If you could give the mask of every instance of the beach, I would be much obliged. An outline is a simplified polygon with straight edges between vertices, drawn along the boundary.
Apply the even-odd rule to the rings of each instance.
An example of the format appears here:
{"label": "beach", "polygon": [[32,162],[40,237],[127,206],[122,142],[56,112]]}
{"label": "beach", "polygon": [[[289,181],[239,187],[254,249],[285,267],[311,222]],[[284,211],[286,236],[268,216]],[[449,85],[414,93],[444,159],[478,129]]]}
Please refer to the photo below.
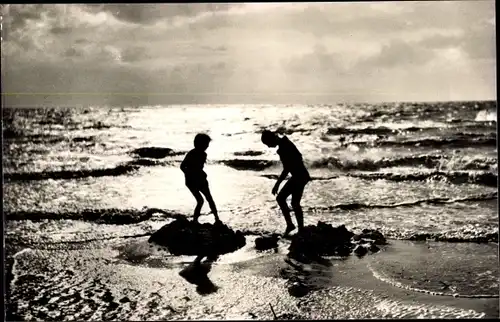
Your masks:
{"label": "beach", "polygon": [[[471,102],[304,105],[188,105],[170,106],[3,109],[4,135],[3,145],[5,242],[8,277],[8,315],[13,320],[148,320],[183,319],[271,319],[278,316],[311,319],[374,318],[498,318],[498,241],[496,101]],[[291,139],[301,152],[313,179],[305,188],[302,202],[306,226],[321,221],[357,232],[366,229],[378,229],[389,241],[380,251],[360,257],[328,258],[329,265],[293,263],[287,260],[288,239],[280,239],[278,249],[261,252],[254,249],[256,236],[283,232],[286,226],[271,190],[281,170],[278,155],[259,141],[263,129],[277,130]],[[191,256],[175,256],[147,242],[149,235],[181,215],[190,218],[196,202],[185,185],[179,166],[186,152],[192,149],[194,136],[202,131],[212,137],[205,170],[222,222],[244,233],[247,245],[234,253],[223,255],[212,266],[208,276],[217,289],[202,295],[178,273],[195,259]],[[304,280],[313,290],[301,298],[289,294],[290,276]],[[205,203],[200,222],[214,222]]]}

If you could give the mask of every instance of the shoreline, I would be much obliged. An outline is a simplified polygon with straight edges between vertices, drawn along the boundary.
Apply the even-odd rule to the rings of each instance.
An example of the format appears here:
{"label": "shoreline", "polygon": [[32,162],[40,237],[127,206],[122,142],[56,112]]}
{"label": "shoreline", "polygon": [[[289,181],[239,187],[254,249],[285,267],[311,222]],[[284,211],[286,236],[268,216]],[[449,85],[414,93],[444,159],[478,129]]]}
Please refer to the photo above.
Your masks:
{"label": "shoreline", "polygon": [[[302,314],[311,318],[354,317],[397,318],[422,314],[442,314],[453,317],[464,313],[483,318],[498,318],[498,298],[467,298],[448,296],[439,296],[417,292],[400,288],[376,278],[368,265],[375,257],[385,257],[390,250],[417,244],[416,242],[389,240],[388,252],[384,250],[379,254],[369,254],[361,259],[351,256],[345,260],[331,259],[331,266],[327,267],[317,264],[306,265],[300,264],[307,276],[301,276],[309,284],[318,288],[302,298],[293,298],[287,291],[287,280],[283,275],[283,269],[296,277],[302,273],[293,270],[284,260],[287,245],[282,245],[277,253],[258,253],[252,250],[252,242],[238,254],[227,260],[223,258],[214,264],[208,275],[211,281],[218,287],[218,291],[210,295],[201,296],[195,292],[195,286],[186,282],[178,274],[181,268],[191,261],[191,257],[153,258],[149,260],[133,264],[124,260],[116,260],[117,251],[110,250],[106,245],[92,251],[87,249],[69,251],[69,257],[63,250],[49,251],[38,250],[28,251],[18,257],[27,256],[30,263],[35,258],[32,274],[39,270],[44,271],[43,262],[56,272],[60,269],[71,270],[85,280],[93,276],[101,287],[108,288],[121,295],[125,286],[140,280],[151,286],[135,285],[145,294],[157,293],[151,283],[172,286],[171,292],[180,293],[178,297],[164,293],[166,303],[178,301],[180,294],[197,300],[191,305],[187,305],[182,313],[170,313],[169,319],[177,319],[206,318],[214,315],[220,318],[226,318],[232,314],[224,305],[217,304],[217,310],[204,302],[220,301],[228,305],[233,304],[233,309],[243,314],[246,309],[249,315],[242,315],[238,318],[261,319],[272,318],[268,304],[261,308],[262,303],[251,300],[249,292],[255,292],[255,297],[261,297],[268,292],[268,300],[275,299],[277,303],[272,303],[274,309],[279,315],[288,314]],[[19,272],[12,272],[13,254],[10,248],[10,266],[6,256],[6,278],[11,278],[6,287],[10,291],[12,278]],[[10,312],[19,305],[7,302],[7,316],[17,319],[20,312]],[[151,319],[155,316],[128,315],[123,311],[122,319]],[[247,303],[243,304],[234,299],[239,291]],[[319,305],[321,313],[309,312],[309,308]],[[48,292],[46,301],[59,296]],[[399,254],[392,255],[401,257],[405,255],[398,250]],[[138,305],[147,300],[137,300]],[[277,304],[281,299],[285,299],[283,304]],[[199,309],[207,313],[196,313]]]}

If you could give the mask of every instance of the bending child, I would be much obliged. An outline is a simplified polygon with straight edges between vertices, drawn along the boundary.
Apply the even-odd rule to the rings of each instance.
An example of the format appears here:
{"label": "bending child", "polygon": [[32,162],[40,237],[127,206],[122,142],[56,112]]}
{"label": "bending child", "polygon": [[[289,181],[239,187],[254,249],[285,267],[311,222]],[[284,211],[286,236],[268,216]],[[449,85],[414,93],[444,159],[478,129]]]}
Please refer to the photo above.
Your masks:
{"label": "bending child", "polygon": [[261,137],[261,141],[269,147],[279,147],[277,152],[283,165],[283,170],[272,190],[272,194],[275,196],[281,183],[290,172],[291,177],[283,187],[277,196],[277,201],[285,218],[287,225],[284,235],[285,237],[296,228],[292,222],[289,208],[286,202],[287,197],[292,195],[291,205],[296,217],[299,234],[304,227],[303,220],[303,212],[300,203],[305,186],[311,179],[310,175],[303,162],[302,156],[294,144],[285,136],[280,137],[274,132],[268,130],[264,130]]}
{"label": "bending child", "polygon": [[207,158],[206,149],[208,148],[211,138],[205,134],[197,134],[194,139],[194,149],[188,152],[181,164],[181,169],[185,175],[185,184],[196,199],[197,204],[194,211],[193,221],[197,222],[200,215],[201,209],[204,203],[203,194],[208,202],[212,213],[214,214],[216,222],[220,222],[216,206],[211,195],[206,174],[203,170],[203,168]]}

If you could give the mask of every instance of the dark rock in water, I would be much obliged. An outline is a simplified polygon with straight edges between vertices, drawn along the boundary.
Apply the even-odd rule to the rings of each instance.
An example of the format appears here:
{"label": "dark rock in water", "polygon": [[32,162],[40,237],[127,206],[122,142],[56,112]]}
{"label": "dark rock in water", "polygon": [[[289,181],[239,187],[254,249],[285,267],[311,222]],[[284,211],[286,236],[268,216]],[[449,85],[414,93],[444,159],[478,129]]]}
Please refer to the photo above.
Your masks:
{"label": "dark rock in water", "polygon": [[338,247],[336,252],[338,256],[345,257],[349,256],[353,248],[352,245],[342,245]]}
{"label": "dark rock in water", "polygon": [[298,297],[302,297],[306,295],[310,292],[310,288],[307,286],[299,282],[294,282],[288,287],[288,291],[291,296]]}
{"label": "dark rock in water", "polygon": [[359,245],[354,248],[354,252],[357,256],[361,257],[367,254],[368,250],[367,248],[361,245]]}
{"label": "dark rock in water", "polygon": [[292,238],[292,242],[289,248],[290,253],[295,254],[300,253],[305,254],[309,257],[322,256],[328,256],[337,255],[339,251],[344,254],[351,244],[351,239],[354,234],[346,229],[344,225],[337,227],[333,227],[332,225],[319,221],[315,227],[311,225],[304,227],[303,231]]}
{"label": "dark rock in water", "polygon": [[425,233],[423,234],[416,234],[410,237],[409,240],[416,241],[426,241],[426,240],[431,238],[431,234]]}
{"label": "dark rock in water", "polygon": [[243,247],[246,243],[244,235],[239,231],[234,231],[225,224],[211,224],[207,223],[203,224],[197,223],[190,221],[185,218],[180,218],[160,228],[159,230],[152,234],[148,241],[165,247],[174,255],[199,255],[213,257],[223,254],[233,252]]}
{"label": "dark rock in water", "polygon": [[380,249],[377,245],[373,244],[371,244],[369,248],[370,252],[374,253],[379,251]]}
{"label": "dark rock in water", "polygon": [[132,154],[136,154],[144,158],[163,158],[167,156],[171,156],[180,154],[182,153],[176,152],[169,148],[155,147],[142,147],[144,148],[139,148],[132,151],[131,152]]}
{"label": "dark rock in water", "polygon": [[375,230],[364,229],[362,234],[356,235],[348,230],[344,225],[337,227],[333,227],[332,225],[319,221],[316,226],[308,225],[299,233],[292,237],[292,242],[289,248],[288,257],[305,264],[313,262],[328,264],[321,256],[334,256],[347,257],[353,252],[360,257],[365,255],[370,250],[373,254],[381,249],[376,245],[386,245],[387,241],[381,233]]}
{"label": "dark rock in water", "polygon": [[255,240],[255,248],[260,251],[272,249],[278,247],[278,241],[279,235],[275,234],[274,234],[270,236],[264,236],[260,237]]}
{"label": "dark rock in water", "polygon": [[374,241],[376,245],[386,245],[387,243],[386,239],[379,231],[371,229],[363,229],[362,234],[360,234],[360,238],[369,239],[373,240]]}

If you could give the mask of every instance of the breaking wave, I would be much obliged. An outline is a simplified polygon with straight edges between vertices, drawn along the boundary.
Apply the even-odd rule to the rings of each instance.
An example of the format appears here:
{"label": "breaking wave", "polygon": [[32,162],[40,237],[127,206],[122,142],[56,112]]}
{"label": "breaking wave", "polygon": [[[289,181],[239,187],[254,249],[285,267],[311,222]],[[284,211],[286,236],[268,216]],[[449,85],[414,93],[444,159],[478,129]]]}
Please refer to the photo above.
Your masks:
{"label": "breaking wave", "polygon": [[413,140],[403,140],[399,141],[393,140],[358,141],[347,142],[349,144],[363,147],[367,146],[372,147],[372,146],[383,147],[416,147],[439,148],[447,147],[448,148],[480,147],[496,147],[497,141],[496,134],[463,134],[453,138],[433,138]]}
{"label": "breaking wave", "polygon": [[322,211],[332,211],[337,209],[346,210],[353,210],[367,208],[389,208],[406,207],[410,207],[422,204],[445,204],[459,202],[484,201],[493,200],[498,199],[497,192],[488,193],[465,197],[466,198],[435,198],[418,200],[414,201],[397,203],[389,204],[374,204],[356,203],[340,204],[328,206],[323,206],[303,207],[313,212]]}
{"label": "breaking wave", "polygon": [[[371,159],[353,160],[342,159],[335,157],[325,157],[318,160],[306,161],[311,168],[332,168],[343,171],[359,170],[362,171],[375,171],[383,168],[398,167],[407,167],[411,166],[416,167],[421,166],[431,169],[477,170],[490,170],[497,166],[497,160],[493,158],[475,158],[440,155],[419,155],[415,156],[407,156],[399,158],[386,158],[375,160]],[[220,163],[238,170],[253,170],[260,171],[275,166],[280,165],[278,161],[258,159],[235,159],[219,161]]]}
{"label": "breaking wave", "polygon": [[[454,172],[432,171],[434,172],[406,174],[386,173],[354,173],[344,174],[344,176],[352,177],[367,180],[384,180],[400,182],[403,181],[426,181],[430,180],[439,181],[445,180],[454,184],[465,184],[469,183],[483,185],[491,187],[497,187],[498,182],[498,178],[497,174],[487,172],[487,173]],[[326,181],[336,179],[340,177],[338,174],[334,176],[320,177],[312,176],[310,180],[317,181]],[[275,174],[264,174],[260,177],[276,180],[279,176]]]}
{"label": "breaking wave", "polygon": [[391,173],[373,173],[349,174],[349,176],[368,180],[378,180],[380,179],[394,181],[415,181],[438,180],[445,180],[454,184],[459,184],[470,183],[483,185],[491,187],[497,187],[498,183],[498,178],[497,174],[488,172],[484,173],[456,172],[450,172],[435,171],[428,173],[399,174]]}
{"label": "breaking wave", "polygon": [[108,209],[86,209],[75,212],[58,212],[36,211],[29,212],[25,211],[5,212],[5,218],[8,220],[29,220],[33,221],[56,220],[79,220],[105,224],[126,225],[138,223],[151,219],[155,213],[161,213],[163,218],[169,218],[176,219],[186,216],[179,213],[153,208],[139,210],[137,209],[122,209],[110,208]]}
{"label": "breaking wave", "polygon": [[497,113],[495,109],[495,111],[487,110],[481,110],[483,111],[479,111],[476,116],[475,121],[479,121],[483,122],[492,121],[496,122],[497,120]]}
{"label": "breaking wave", "polygon": [[96,169],[74,170],[52,171],[33,172],[11,173],[4,173],[4,179],[8,181],[17,181],[40,180],[52,179],[56,180],[61,179],[72,179],[92,177],[115,176],[120,176],[135,171],[139,168],[139,165],[129,164],[123,164],[112,168]]}

